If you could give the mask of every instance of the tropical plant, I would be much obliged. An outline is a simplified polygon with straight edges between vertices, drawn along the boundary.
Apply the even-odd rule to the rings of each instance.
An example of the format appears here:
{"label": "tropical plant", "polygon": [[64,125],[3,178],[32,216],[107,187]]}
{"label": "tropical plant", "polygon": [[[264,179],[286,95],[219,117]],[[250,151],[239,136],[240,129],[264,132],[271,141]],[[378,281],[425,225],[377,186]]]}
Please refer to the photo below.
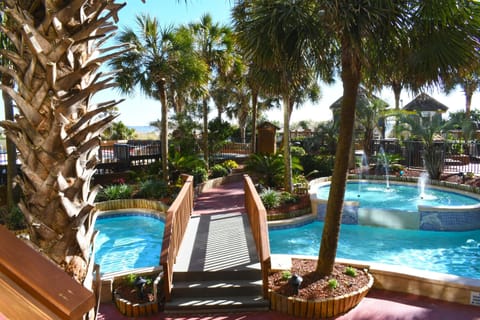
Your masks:
{"label": "tropical plant", "polygon": [[198,58],[193,49],[193,41],[191,33],[185,28],[174,29],[170,27],[161,28],[157,20],[147,15],[139,15],[136,19],[138,30],[128,27],[123,30],[117,38],[118,43],[123,44],[127,43],[136,49],[127,52],[113,59],[109,63],[112,68],[116,70],[116,80],[120,86],[120,90],[129,95],[137,84],[146,96],[159,100],[161,105],[161,138],[162,172],[164,180],[168,182],[168,104],[167,97],[179,92],[184,93],[188,88],[201,87],[206,80],[206,65]]}
{"label": "tropical plant", "polygon": [[423,145],[423,149],[422,156],[424,161],[424,165],[431,179],[439,179],[443,171],[444,163],[444,145],[443,141],[438,141],[438,138],[448,129],[449,124],[444,122],[441,118],[437,117],[427,118],[422,117],[420,113],[404,117],[400,121],[400,125],[407,126],[407,129],[410,133],[412,139],[421,141]]}
{"label": "tropical plant", "polygon": [[[193,34],[196,51],[200,58],[207,67],[206,74],[209,82],[211,85],[211,79],[214,74],[227,74],[233,65],[233,39],[231,29],[227,26],[214,23],[212,18],[209,14],[205,14],[200,18],[200,22],[190,24],[189,28]],[[202,97],[203,137],[203,152],[205,161],[208,167],[210,161],[209,138],[208,103],[210,96],[207,91]]]}
{"label": "tropical plant", "polygon": [[273,209],[279,207],[281,203],[281,193],[273,189],[268,188],[259,194],[259,196],[262,202],[266,209]]}
{"label": "tropical plant", "polygon": [[100,134],[115,117],[107,112],[116,105],[116,100],[93,105],[91,98],[96,92],[113,86],[112,78],[98,70],[102,63],[128,49],[123,46],[100,48],[115,29],[114,21],[123,5],[97,0],[89,1],[88,5],[82,2],[44,1],[7,1],[2,1],[9,24],[0,26],[2,35],[7,35],[15,50],[0,50],[0,56],[9,60],[13,68],[0,67],[0,72],[12,77],[15,85],[11,87],[2,84],[1,89],[14,100],[17,108],[17,115],[14,122],[6,120],[1,122],[6,134],[16,145],[21,163],[22,176],[18,176],[17,181],[24,194],[18,205],[26,218],[31,240],[41,251],[78,281],[91,289],[91,274],[93,269],[92,246],[96,234],[94,227],[96,216],[93,202],[97,192],[96,188],[90,189],[90,181],[95,171],[97,150],[100,142]]}
{"label": "tropical plant", "polygon": [[101,190],[97,195],[95,200],[96,202],[101,201],[115,200],[122,199],[126,199],[131,198],[133,191],[133,189],[131,185],[125,184],[121,183],[123,184],[114,184],[106,187]]}
{"label": "tropical plant", "polygon": [[164,180],[159,180],[149,179],[140,183],[140,187],[137,196],[142,198],[153,199],[160,199],[169,195],[169,186]]}
{"label": "tropical plant", "polygon": [[251,154],[246,163],[245,169],[253,176],[257,178],[259,182],[265,186],[269,187],[274,188],[280,185],[282,180],[284,170],[284,166],[283,155],[279,154],[269,155]]}

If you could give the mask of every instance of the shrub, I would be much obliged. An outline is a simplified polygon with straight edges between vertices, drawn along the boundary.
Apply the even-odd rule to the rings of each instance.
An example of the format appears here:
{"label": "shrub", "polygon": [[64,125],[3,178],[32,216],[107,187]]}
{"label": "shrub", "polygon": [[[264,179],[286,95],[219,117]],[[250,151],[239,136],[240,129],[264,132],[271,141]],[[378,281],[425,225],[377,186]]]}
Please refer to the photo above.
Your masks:
{"label": "shrub", "polygon": [[302,157],[301,157],[300,161],[304,169],[305,174],[310,177],[313,178],[331,176],[333,171],[334,161],[334,157],[327,155],[319,155],[315,156],[311,155],[307,155]]}
{"label": "shrub", "polygon": [[297,195],[287,192],[281,192],[280,196],[281,202],[282,203],[289,204],[293,204],[298,202],[299,201],[299,197]]}
{"label": "shrub", "polygon": [[227,160],[223,162],[222,165],[226,168],[230,170],[238,168],[238,163],[233,160]]}
{"label": "shrub", "polygon": [[168,185],[165,181],[161,180],[147,180],[145,181],[140,183],[140,189],[137,195],[140,197],[147,198],[153,198],[157,199],[162,198],[168,196],[169,192]]}
{"label": "shrub", "polygon": [[266,209],[272,209],[277,207],[280,206],[281,202],[281,197],[280,193],[274,190],[270,189],[267,189],[264,191],[259,195]]}
{"label": "shrub", "polygon": [[294,157],[301,158],[301,157],[306,155],[306,152],[304,148],[299,146],[291,146],[290,151],[291,149],[291,156]]}
{"label": "shrub", "polygon": [[208,180],[208,173],[206,169],[202,167],[197,167],[193,169],[191,174],[193,175],[194,179],[194,185],[197,185],[204,182]]}
{"label": "shrub", "polygon": [[351,276],[352,277],[356,277],[357,275],[356,269],[350,266],[347,266],[345,269],[344,273],[347,275]]}
{"label": "shrub", "polygon": [[133,192],[132,187],[126,184],[119,184],[115,185],[111,185],[103,189],[97,194],[96,201],[102,201],[131,198],[132,192]]}
{"label": "shrub", "polygon": [[229,173],[228,169],[222,165],[218,164],[216,165],[214,165],[211,169],[211,178],[216,178],[220,177],[227,176]]}
{"label": "shrub", "polygon": [[253,176],[257,177],[259,182],[263,185],[270,187],[274,187],[279,186],[282,184],[284,173],[284,165],[283,156],[280,154],[270,155],[266,155],[252,154],[247,161],[246,166],[247,171]]}
{"label": "shrub", "polygon": [[338,286],[338,281],[335,279],[333,278],[328,281],[328,285],[330,289],[336,289]]}
{"label": "shrub", "polygon": [[292,275],[290,271],[288,270],[286,270],[282,272],[282,280],[286,280],[290,279],[290,278]]}

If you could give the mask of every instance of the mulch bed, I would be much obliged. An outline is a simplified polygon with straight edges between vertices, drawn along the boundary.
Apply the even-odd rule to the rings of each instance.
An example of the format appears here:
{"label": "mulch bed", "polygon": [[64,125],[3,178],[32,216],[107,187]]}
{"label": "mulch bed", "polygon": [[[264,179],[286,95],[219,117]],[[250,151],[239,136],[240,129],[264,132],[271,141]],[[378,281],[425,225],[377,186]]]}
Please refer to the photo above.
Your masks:
{"label": "mulch bed", "polygon": [[[291,274],[301,276],[303,280],[300,286],[297,295],[293,286],[289,284],[289,281],[284,279],[284,275],[283,271],[272,273],[269,277],[269,288],[273,291],[286,296],[294,296],[298,298],[309,300],[317,300],[342,296],[359,290],[367,285],[369,281],[367,273],[363,270],[355,268],[357,274],[355,277],[345,274],[346,265],[335,263],[333,273],[326,277],[320,277],[315,271],[317,264],[317,260],[307,259],[299,259],[293,258],[292,263]],[[333,289],[329,287],[329,280],[335,278],[338,283],[337,288]]]}

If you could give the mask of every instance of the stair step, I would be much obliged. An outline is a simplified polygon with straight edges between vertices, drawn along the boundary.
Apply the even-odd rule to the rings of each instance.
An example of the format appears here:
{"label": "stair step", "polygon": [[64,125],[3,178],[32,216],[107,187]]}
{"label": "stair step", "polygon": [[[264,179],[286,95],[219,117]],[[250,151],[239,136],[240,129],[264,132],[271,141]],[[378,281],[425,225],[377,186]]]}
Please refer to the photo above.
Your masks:
{"label": "stair step", "polygon": [[181,297],[192,297],[199,296],[208,297],[241,296],[258,294],[262,293],[262,280],[220,280],[216,281],[212,280],[210,281],[197,281],[181,282],[175,281],[172,290],[172,298],[175,299]]}
{"label": "stair step", "polygon": [[199,297],[181,298],[175,299],[165,304],[165,313],[196,313],[207,312],[211,313],[218,312],[225,312],[227,309],[229,312],[240,311],[264,311],[269,309],[269,301],[262,298],[262,296],[226,296],[224,297]]}
{"label": "stair step", "polygon": [[257,280],[262,278],[261,271],[259,270],[253,269],[251,270],[245,270],[237,271],[233,270],[219,271],[196,271],[178,272],[174,272],[173,279],[174,283],[178,281],[179,282],[204,281],[216,281],[220,279],[223,281],[234,280]]}

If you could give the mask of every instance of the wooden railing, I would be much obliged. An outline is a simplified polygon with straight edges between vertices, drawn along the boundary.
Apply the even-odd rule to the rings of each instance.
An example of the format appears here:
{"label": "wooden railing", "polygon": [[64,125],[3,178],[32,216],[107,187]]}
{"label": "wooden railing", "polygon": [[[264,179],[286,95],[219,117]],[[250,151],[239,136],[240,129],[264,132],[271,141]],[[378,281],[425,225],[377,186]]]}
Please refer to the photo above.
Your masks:
{"label": "wooden railing", "polygon": [[268,228],[266,210],[259,196],[251,179],[248,175],[244,175],[245,195],[245,207],[248,215],[260,262],[262,274],[263,288],[263,292],[264,298],[268,299],[268,277],[271,267],[271,263]]}
{"label": "wooden railing", "polygon": [[170,207],[167,212],[160,261],[160,265],[162,266],[164,275],[164,288],[166,301],[169,301],[171,297],[171,292],[173,276],[173,267],[181,244],[193,209],[194,192],[193,183],[193,176],[186,176],[181,176],[184,180],[184,184],[178,195]]}

